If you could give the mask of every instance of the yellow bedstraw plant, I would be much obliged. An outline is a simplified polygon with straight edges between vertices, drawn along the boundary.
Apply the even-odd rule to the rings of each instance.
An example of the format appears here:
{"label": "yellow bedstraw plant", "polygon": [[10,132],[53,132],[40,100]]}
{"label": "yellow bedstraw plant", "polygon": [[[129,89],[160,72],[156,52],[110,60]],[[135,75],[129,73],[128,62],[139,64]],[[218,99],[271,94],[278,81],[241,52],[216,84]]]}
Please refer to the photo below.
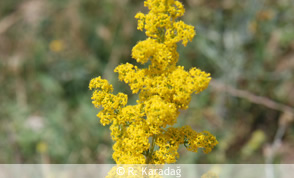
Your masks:
{"label": "yellow bedstraw plant", "polygon": [[209,74],[202,71],[194,67],[187,71],[183,67],[177,65],[179,57],[177,50],[177,43],[180,42],[186,47],[187,42],[192,40],[195,35],[194,27],[186,24],[182,20],[177,21],[176,19],[184,15],[185,10],[181,2],[174,0],[146,0],[143,5],[149,8],[149,13],[145,14],[138,12],[134,18],[138,19],[138,25],[137,29],[145,32],[147,39],[139,42],[132,48],[132,56],[138,63],[145,64],[146,68],[141,69],[130,63],[122,64],[116,67],[114,71],[118,73],[120,80],[128,84],[133,94],[139,93],[139,98],[136,105],[127,105],[128,100],[128,96],[122,93],[114,94],[112,85],[106,80],[99,77],[95,78],[90,81],[89,88],[94,91],[91,99],[94,106],[103,108],[97,115],[100,119],[102,125],[110,125],[111,135],[114,142],[113,148],[114,152],[112,156],[117,164],[158,164],[175,163],[179,156],[177,151],[181,143],[190,151],[197,152],[198,148],[202,148],[205,153],[210,152],[214,146],[218,143],[215,137],[206,131],[202,132],[193,131],[190,126],[186,126],[179,128],[172,127],[177,121],[179,110],[183,110],[187,109],[193,93],[198,93],[206,89],[211,79]]}

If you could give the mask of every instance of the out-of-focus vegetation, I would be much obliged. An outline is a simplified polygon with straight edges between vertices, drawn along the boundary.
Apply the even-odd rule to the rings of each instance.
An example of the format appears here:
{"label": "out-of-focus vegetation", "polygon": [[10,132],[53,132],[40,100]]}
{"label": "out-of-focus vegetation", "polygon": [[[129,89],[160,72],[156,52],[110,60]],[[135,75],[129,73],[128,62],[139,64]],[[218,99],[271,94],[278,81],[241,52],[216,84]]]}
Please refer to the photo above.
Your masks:
{"label": "out-of-focus vegetation", "polygon": [[[0,163],[113,163],[109,128],[101,126],[96,115],[98,111],[91,104],[91,92],[87,89],[90,79],[97,76],[102,76],[110,81],[116,90],[130,94],[130,103],[135,102],[137,96],[132,96],[129,88],[124,83],[119,82],[113,70],[118,64],[127,62],[134,63],[130,56],[132,47],[140,40],[144,39],[144,33],[136,30],[136,21],[133,17],[139,11],[147,11],[143,6],[143,1],[123,0],[1,0],[0,6]],[[184,147],[180,149],[181,159],[176,163],[294,163],[294,129],[293,125],[294,87],[294,2],[290,0],[266,0],[258,1],[222,0],[184,0],[186,10],[185,21],[195,26],[197,34],[193,41],[184,48],[179,46],[180,64],[188,68],[196,66],[212,74],[214,80],[209,88],[200,94],[193,97],[188,110],[182,112],[178,120],[178,125],[188,124],[198,131],[208,130],[217,137],[219,144],[215,150],[209,154],[187,152]]]}

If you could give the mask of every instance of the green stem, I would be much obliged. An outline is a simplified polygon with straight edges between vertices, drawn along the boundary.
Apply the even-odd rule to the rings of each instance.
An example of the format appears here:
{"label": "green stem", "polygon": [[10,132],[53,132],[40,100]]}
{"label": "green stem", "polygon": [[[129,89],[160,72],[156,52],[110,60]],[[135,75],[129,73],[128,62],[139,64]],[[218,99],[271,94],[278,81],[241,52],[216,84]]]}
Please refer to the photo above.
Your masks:
{"label": "green stem", "polygon": [[168,0],[165,0],[165,9],[167,13],[168,11]]}
{"label": "green stem", "polygon": [[150,164],[149,163],[152,159],[152,157],[154,150],[155,145],[156,135],[154,136],[152,136],[151,146],[150,147],[149,152],[146,159],[146,164]]}

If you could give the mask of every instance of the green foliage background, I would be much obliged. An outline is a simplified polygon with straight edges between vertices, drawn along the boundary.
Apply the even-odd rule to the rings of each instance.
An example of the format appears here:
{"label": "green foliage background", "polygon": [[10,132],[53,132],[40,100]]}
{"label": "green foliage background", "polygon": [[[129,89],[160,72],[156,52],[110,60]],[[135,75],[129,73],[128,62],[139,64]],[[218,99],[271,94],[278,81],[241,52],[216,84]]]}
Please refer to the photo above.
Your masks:
{"label": "green foliage background", "polygon": [[[98,111],[90,102],[91,93],[88,89],[88,83],[92,77],[102,76],[114,84],[115,92],[121,91],[130,94],[130,103],[134,103],[138,96],[132,96],[129,88],[124,83],[119,82],[113,70],[118,64],[127,62],[134,63],[130,56],[132,47],[140,40],[145,38],[144,33],[136,30],[136,21],[133,16],[139,11],[147,12],[142,1],[128,0],[1,0],[0,4],[0,157],[0,163],[113,163],[111,156],[111,141],[108,127],[101,126],[96,115]],[[187,69],[194,66],[212,74],[212,78],[223,86],[228,86],[235,89],[272,100],[289,107],[290,113],[294,106],[294,2],[290,0],[250,0],[246,1],[236,0],[183,0],[186,10],[184,21],[195,26],[197,34],[193,41],[185,48],[179,45],[180,63]],[[200,94],[193,96],[189,109],[182,112],[178,120],[178,125],[188,124],[198,131],[207,130],[215,135],[220,143],[213,152],[206,155],[201,152],[193,153],[186,151],[184,147],[179,150],[181,157],[177,163],[294,163],[294,140],[293,115],[286,114],[279,108],[272,108],[250,101],[250,95],[241,96],[225,88],[221,90],[213,85]],[[283,130],[282,135],[277,134],[277,130]]]}

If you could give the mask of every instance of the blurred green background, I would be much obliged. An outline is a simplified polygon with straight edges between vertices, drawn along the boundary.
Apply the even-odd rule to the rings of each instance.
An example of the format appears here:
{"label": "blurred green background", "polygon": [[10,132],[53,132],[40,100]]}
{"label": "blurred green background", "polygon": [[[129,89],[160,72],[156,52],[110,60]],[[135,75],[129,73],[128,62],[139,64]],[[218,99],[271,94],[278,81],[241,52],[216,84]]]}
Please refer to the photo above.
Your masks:
{"label": "blurred green background", "polygon": [[[132,96],[129,87],[117,79],[117,74],[112,71],[119,63],[134,62],[130,55],[132,47],[140,40],[146,39],[144,33],[136,30],[136,21],[133,16],[139,11],[147,12],[141,0],[0,0],[0,149],[0,163],[114,163],[111,157],[112,151],[112,143],[108,127],[101,126],[96,115],[98,111],[91,103],[91,93],[87,87],[91,78],[101,76],[109,80],[114,86],[116,92],[120,91],[130,94],[129,100],[132,104],[138,96]],[[294,163],[294,129],[293,125],[294,89],[294,0],[250,0],[246,1],[236,0],[182,0],[187,11],[182,19],[187,23],[195,26],[198,35],[185,48],[179,44],[180,62],[187,69],[196,66],[211,74],[214,79],[208,89],[192,98],[189,109],[181,112],[177,126],[188,124],[198,131],[208,130],[217,137],[219,144],[210,154],[188,152],[184,147],[179,147],[180,157],[178,163]]]}

